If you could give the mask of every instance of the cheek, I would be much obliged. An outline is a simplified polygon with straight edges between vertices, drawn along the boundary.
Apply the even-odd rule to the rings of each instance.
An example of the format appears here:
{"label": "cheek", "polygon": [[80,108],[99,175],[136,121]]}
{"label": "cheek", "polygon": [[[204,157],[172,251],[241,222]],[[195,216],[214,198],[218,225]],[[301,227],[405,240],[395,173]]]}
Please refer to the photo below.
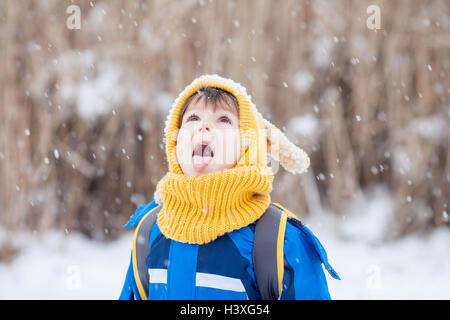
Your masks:
{"label": "cheek", "polygon": [[239,131],[235,131],[232,135],[228,136],[227,145],[228,146],[227,151],[234,153],[232,154],[240,153],[240,138]]}
{"label": "cheek", "polygon": [[228,130],[221,138],[222,145],[221,149],[222,155],[226,163],[234,163],[240,156],[240,137],[239,130]]}
{"label": "cheek", "polygon": [[186,160],[191,158],[191,132],[190,130],[181,128],[178,133],[177,140],[176,149],[176,153],[179,163],[182,159]]}

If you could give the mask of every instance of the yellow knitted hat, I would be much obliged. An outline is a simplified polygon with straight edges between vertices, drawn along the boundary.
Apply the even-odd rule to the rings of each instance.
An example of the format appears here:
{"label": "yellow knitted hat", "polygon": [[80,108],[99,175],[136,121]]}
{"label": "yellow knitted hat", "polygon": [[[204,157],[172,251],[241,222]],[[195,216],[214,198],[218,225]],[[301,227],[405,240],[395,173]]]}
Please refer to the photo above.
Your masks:
{"label": "yellow knitted hat", "polygon": [[[294,174],[304,172],[309,166],[309,158],[305,152],[290,142],[280,130],[260,115],[243,86],[229,79],[223,78],[218,75],[203,75],[196,79],[183,90],[175,101],[167,118],[165,129],[165,149],[169,167],[169,171],[158,184],[155,194],[156,202],[164,205],[158,216],[158,222],[161,232],[166,236],[177,241],[193,243],[207,243],[221,235],[249,224],[258,219],[270,204],[270,192],[272,188],[273,172],[267,165],[267,155],[278,161],[287,170]],[[239,111],[241,146],[241,158],[234,168],[198,176],[185,176],[177,160],[176,149],[180,114],[185,101],[200,89],[207,86],[219,88],[233,94],[238,103]],[[217,199],[219,193],[221,199]]]}
{"label": "yellow knitted hat", "polygon": [[301,149],[290,142],[284,134],[276,127],[267,120],[262,117],[251,100],[244,87],[230,79],[225,78],[215,75],[202,75],[196,79],[184,89],[175,101],[169,114],[166,121],[165,131],[166,147],[166,154],[169,164],[169,171],[180,174],[183,173],[177,161],[176,154],[176,146],[179,127],[178,119],[183,105],[187,99],[201,88],[207,86],[219,88],[233,94],[236,98],[238,102],[240,113],[240,118],[241,146],[241,155],[243,155],[237,166],[251,165],[257,163],[264,166],[267,164],[267,154],[281,163],[284,168],[294,174],[305,172],[309,166],[310,162],[308,155]]}

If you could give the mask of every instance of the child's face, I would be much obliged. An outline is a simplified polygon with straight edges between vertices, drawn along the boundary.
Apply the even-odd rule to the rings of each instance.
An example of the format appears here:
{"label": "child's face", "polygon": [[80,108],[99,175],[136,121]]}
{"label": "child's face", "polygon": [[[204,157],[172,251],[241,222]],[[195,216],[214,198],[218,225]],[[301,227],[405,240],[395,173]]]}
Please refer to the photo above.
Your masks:
{"label": "child's face", "polygon": [[197,103],[192,103],[185,111],[177,138],[176,152],[177,160],[182,170],[185,175],[201,175],[218,171],[234,167],[240,159],[240,141],[239,120],[237,112],[234,108],[223,108],[220,104],[214,111],[214,107],[210,104],[200,101]]}

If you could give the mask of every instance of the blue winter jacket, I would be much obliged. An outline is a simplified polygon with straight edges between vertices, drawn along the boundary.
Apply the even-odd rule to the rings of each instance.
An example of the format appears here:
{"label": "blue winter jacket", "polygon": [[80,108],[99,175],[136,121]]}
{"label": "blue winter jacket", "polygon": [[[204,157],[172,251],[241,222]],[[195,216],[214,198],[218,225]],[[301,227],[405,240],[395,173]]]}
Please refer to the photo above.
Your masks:
{"label": "blue winter jacket", "polygon": [[[201,245],[183,243],[166,238],[155,223],[151,231],[149,242],[151,251],[146,261],[150,277],[148,299],[207,300],[217,299],[236,300],[245,299],[256,300],[261,299],[257,286],[253,269],[252,252],[255,223],[226,234],[209,243]],[[292,300],[297,299],[331,299],[322,265],[323,264],[333,278],[340,279],[328,262],[327,255],[319,241],[308,228],[289,220],[287,221],[284,242],[284,272],[280,299]],[[141,299],[134,277],[132,262],[130,263],[121,294],[119,299]],[[129,228],[136,226],[143,216],[158,205],[153,201],[148,204],[139,206],[129,221],[124,227]]]}

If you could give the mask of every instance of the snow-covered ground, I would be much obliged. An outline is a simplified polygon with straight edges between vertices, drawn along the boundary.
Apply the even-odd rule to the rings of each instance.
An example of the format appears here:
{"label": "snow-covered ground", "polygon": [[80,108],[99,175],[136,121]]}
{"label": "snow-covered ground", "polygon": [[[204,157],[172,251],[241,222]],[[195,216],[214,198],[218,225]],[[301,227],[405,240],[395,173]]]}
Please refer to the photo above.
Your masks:
{"label": "snow-covered ground", "polygon": [[310,226],[327,250],[329,261],[339,274],[342,280],[336,281],[327,275],[330,292],[333,299],[450,299],[450,228],[440,228],[428,235],[415,235],[407,236],[399,240],[388,242],[383,241],[383,236],[393,214],[392,203],[389,192],[386,188],[377,187],[361,195],[346,209],[346,214],[337,220],[329,216],[317,217],[311,220]]}
{"label": "snow-covered ground", "polygon": [[[394,242],[383,243],[379,239],[380,233],[386,223],[390,208],[386,193],[378,192],[369,196],[365,195],[360,202],[353,205],[346,216],[338,220],[325,217],[316,217],[307,222],[308,227],[314,232],[327,250],[330,262],[343,280],[333,280],[327,273],[328,285],[333,299],[450,299],[450,230],[442,228],[426,236],[410,236]],[[0,264],[0,299],[118,299],[130,258],[132,233],[128,233],[116,241],[109,243],[93,242],[78,234],[52,232],[43,236],[27,234],[16,235],[16,244],[23,246],[21,252],[13,263],[8,265]]]}
{"label": "snow-covered ground", "polygon": [[411,236],[395,242],[387,244],[372,245],[365,243],[339,241],[330,236],[322,236],[321,242],[326,246],[330,261],[343,280],[337,281],[328,276],[328,283],[331,295],[335,299],[450,299],[450,233],[448,229],[441,229],[428,236]]}
{"label": "snow-covered ground", "polygon": [[23,246],[20,253],[13,263],[8,265],[0,264],[0,299],[118,299],[130,258],[130,252],[132,240],[132,233],[125,235],[118,240],[110,243],[103,243],[90,240],[79,234],[66,234],[62,232],[52,232],[44,236],[25,234],[18,235],[18,242]]}

